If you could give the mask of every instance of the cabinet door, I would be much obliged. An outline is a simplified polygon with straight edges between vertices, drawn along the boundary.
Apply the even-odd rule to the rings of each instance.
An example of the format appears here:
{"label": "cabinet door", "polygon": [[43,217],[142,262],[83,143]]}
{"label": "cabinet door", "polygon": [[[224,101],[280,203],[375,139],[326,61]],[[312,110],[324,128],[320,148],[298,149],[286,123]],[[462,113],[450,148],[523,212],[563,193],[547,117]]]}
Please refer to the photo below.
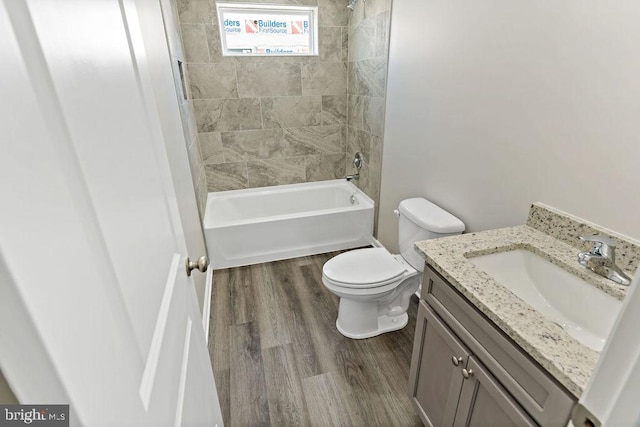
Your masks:
{"label": "cabinet door", "polygon": [[409,383],[409,394],[417,408],[422,421],[428,426],[451,426],[454,420],[463,380],[461,369],[468,364],[469,353],[466,348],[449,330],[425,303],[421,301],[419,307]]}
{"label": "cabinet door", "polygon": [[465,369],[458,372],[463,381],[462,389],[454,423],[455,427],[480,427],[491,426],[495,427],[512,426],[533,426],[537,425],[524,411],[519,405],[499,384],[496,380],[472,355]]}

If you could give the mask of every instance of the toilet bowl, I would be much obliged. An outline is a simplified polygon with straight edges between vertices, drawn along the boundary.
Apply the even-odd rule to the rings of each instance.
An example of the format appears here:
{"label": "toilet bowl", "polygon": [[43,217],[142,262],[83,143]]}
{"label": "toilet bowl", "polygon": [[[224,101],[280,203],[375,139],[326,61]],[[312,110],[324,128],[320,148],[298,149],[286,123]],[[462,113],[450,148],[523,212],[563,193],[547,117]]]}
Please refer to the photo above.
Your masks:
{"label": "toilet bowl", "polygon": [[392,255],[384,248],[371,248],[351,251],[332,258],[323,267],[323,283],[329,290],[340,298],[339,312],[336,324],[338,330],[348,338],[361,339],[404,328],[409,320],[406,313],[411,295],[416,291],[420,283],[420,274],[399,255]]}
{"label": "toilet bowl", "polygon": [[397,212],[399,219],[399,239],[401,255],[394,255],[384,248],[370,248],[354,250],[340,254],[326,262],[323,268],[322,281],[325,287],[340,298],[338,316],[336,323],[338,331],[345,336],[354,339],[362,339],[401,329],[408,323],[407,311],[411,297],[421,284],[424,261],[413,248],[413,243],[420,240],[459,234],[464,230],[464,224],[458,219],[425,199],[416,198],[402,201]]}

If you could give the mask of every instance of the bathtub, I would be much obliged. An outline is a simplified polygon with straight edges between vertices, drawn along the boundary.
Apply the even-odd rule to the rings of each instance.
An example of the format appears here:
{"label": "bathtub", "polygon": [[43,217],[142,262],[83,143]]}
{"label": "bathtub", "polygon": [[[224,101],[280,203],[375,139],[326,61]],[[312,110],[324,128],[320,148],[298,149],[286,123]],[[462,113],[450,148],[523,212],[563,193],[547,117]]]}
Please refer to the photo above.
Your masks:
{"label": "bathtub", "polygon": [[205,237],[213,270],[285,259],[370,245],[373,237],[374,202],[353,184],[343,179],[318,182],[209,193],[203,222]]}

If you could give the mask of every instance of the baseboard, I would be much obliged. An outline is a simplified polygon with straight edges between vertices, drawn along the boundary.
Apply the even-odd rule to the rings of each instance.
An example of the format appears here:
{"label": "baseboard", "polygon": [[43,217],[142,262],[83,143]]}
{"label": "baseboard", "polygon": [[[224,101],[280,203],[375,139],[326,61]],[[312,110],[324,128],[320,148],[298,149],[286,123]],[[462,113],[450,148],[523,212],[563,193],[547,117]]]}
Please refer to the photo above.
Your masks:
{"label": "baseboard", "polygon": [[371,240],[370,242],[373,247],[376,248],[382,248],[384,247],[380,241],[375,238],[376,237],[371,236],[370,238]]}

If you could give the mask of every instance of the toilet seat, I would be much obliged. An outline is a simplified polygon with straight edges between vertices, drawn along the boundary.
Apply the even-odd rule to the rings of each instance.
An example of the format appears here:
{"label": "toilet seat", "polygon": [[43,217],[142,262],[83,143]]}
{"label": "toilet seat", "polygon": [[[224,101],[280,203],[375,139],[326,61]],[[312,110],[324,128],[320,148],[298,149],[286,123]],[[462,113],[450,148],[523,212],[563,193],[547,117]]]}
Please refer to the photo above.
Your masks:
{"label": "toilet seat", "polygon": [[366,289],[382,287],[399,281],[409,270],[384,248],[367,248],[346,252],[333,258],[323,265],[323,278],[335,286],[356,289]]}

